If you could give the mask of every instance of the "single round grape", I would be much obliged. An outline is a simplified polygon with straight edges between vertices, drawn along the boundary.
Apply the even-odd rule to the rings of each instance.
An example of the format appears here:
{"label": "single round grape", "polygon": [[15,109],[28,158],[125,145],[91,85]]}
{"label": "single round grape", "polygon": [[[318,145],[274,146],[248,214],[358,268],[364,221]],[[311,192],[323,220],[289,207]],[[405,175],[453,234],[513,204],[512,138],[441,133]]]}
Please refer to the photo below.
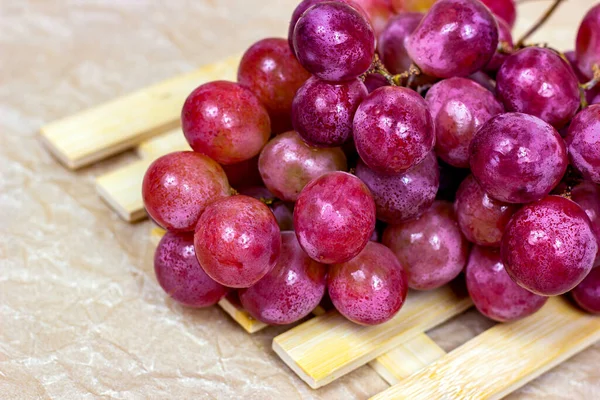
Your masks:
{"label": "single round grape", "polygon": [[516,19],[516,8],[514,0],[481,0],[481,2],[487,6],[491,10],[493,14],[501,19],[508,24],[509,29],[512,29],[515,23]]}
{"label": "single round grape", "polygon": [[312,145],[323,147],[335,147],[341,145],[352,137],[352,121],[358,107],[368,93],[364,84],[358,78],[342,83],[329,83],[312,76],[297,92],[292,105],[292,122],[295,130],[299,133],[303,140]]}
{"label": "single round grape", "polygon": [[559,183],[565,172],[568,162],[565,145],[557,131],[550,125],[536,117],[520,113],[505,113],[494,117],[482,126],[472,141],[470,147],[470,165],[473,174],[485,192],[496,199],[507,203],[526,203],[538,200],[545,196]]}
{"label": "single round grape", "polygon": [[340,148],[315,148],[306,144],[295,131],[290,131],[275,137],[263,148],[259,161],[259,169],[266,187],[279,198],[285,201],[295,202],[299,194],[308,182],[328,172],[347,170],[346,156]]}
{"label": "single round grape", "polygon": [[190,151],[170,153],[157,159],[149,166],[144,176],[142,186],[142,195],[145,208],[152,219],[163,228],[176,232],[193,231],[201,214],[210,203],[229,195],[230,188],[225,173],[221,166],[207,156]]}
{"label": "single round grape", "polygon": [[548,298],[532,293],[516,284],[507,273],[501,259],[499,250],[476,246],[471,251],[466,270],[466,282],[468,291],[473,302],[479,311],[485,316],[499,322],[510,322],[524,318],[538,311],[546,302]]}
{"label": "single round grape", "polygon": [[586,311],[593,314],[600,314],[600,268],[594,268],[580,284],[575,287],[571,293],[573,298],[580,307]]}
{"label": "single round grape", "polygon": [[389,86],[380,88],[368,95],[358,108],[354,117],[353,129],[356,148],[361,158],[369,168],[379,173],[386,174],[397,174],[405,171],[423,160],[433,148],[435,141],[435,130],[433,120],[426,103],[421,96],[414,91],[406,88]]}
{"label": "single round grape", "polygon": [[423,14],[418,12],[402,12],[390,20],[378,38],[378,52],[386,68],[393,74],[399,74],[408,70],[412,63],[412,59],[409,56],[405,47],[405,39],[416,29],[423,17]]}
{"label": "single round grape", "polygon": [[300,65],[285,39],[275,38],[268,38],[259,41],[249,48],[242,57],[238,70],[238,82],[251,90],[258,98],[266,108],[270,118],[272,131],[277,134],[291,129],[291,110],[292,102],[296,92],[311,75]]}
{"label": "single round grape", "polygon": [[391,0],[354,0],[365,13],[374,31],[375,37],[378,37],[389,21],[395,14],[391,5]]}
{"label": "single round grape", "polygon": [[549,49],[534,47],[527,47],[511,55],[504,61],[497,74],[497,92],[507,111],[521,112],[538,117],[559,129],[565,125],[576,113],[580,105],[580,97],[577,79],[573,71],[565,61],[556,53]]}
{"label": "single round grape", "polygon": [[[507,47],[507,50],[512,50],[514,45],[511,32],[511,29],[508,25],[502,18],[498,18],[497,20],[499,32],[499,43],[504,42]],[[508,55],[503,53],[499,51],[496,51],[491,59],[484,68],[487,71],[492,72],[496,72],[501,66],[508,56]]]}
{"label": "single round grape", "polygon": [[456,195],[456,200],[454,205],[458,223],[462,232],[469,241],[481,246],[486,246],[499,247],[500,245],[503,233],[512,215],[518,210],[519,206],[514,204],[506,203],[491,198],[481,187],[471,174],[461,184]]}
{"label": "single round grape", "polygon": [[275,217],[281,231],[293,230],[293,212],[285,203],[277,199],[267,188],[259,186],[252,187],[247,187],[239,191],[239,194],[245,195],[256,199],[268,205]]}
{"label": "single round grape", "polygon": [[386,78],[382,75],[377,73],[372,73],[374,74],[369,74],[365,77],[364,84],[366,88],[368,93],[370,93],[379,88],[385,86],[389,86],[389,83]]}
{"label": "single round grape", "polygon": [[469,244],[462,234],[458,226],[451,202],[435,201],[431,208],[418,218],[395,225],[389,225],[384,232],[382,242],[386,246],[392,250],[408,273],[408,284],[410,288],[421,290],[429,290],[442,286],[457,277],[466,265],[469,251]]}
{"label": "single round grape", "polygon": [[600,68],[600,4],[597,4],[588,11],[581,22],[576,39],[576,52],[578,64],[581,71],[589,80],[593,77],[593,66],[597,64]]}
{"label": "single round grape", "polygon": [[405,12],[427,12],[436,1],[437,0],[391,0],[393,9],[396,13]]}
{"label": "single round grape", "polygon": [[280,254],[281,246],[280,230],[273,214],[265,204],[253,198],[242,195],[237,195],[214,202],[206,208],[198,221],[194,237],[194,243],[197,256],[200,263],[208,275],[216,281],[228,287],[242,288],[251,286],[268,273],[275,264]]}
{"label": "single round grape", "polygon": [[263,184],[258,167],[258,155],[250,159],[238,163],[222,166],[227,176],[229,183],[233,188],[240,189],[253,186],[259,186]]}
{"label": "single round grape", "polygon": [[189,95],[184,104],[181,116],[183,131],[187,141],[194,151],[205,154],[221,164],[234,164],[251,158],[258,154],[271,135],[271,128],[268,112],[256,96],[248,89],[236,83],[224,81],[214,81],[200,86]]}
{"label": "single round grape", "polygon": [[408,36],[405,45],[410,57],[425,74],[442,78],[457,76],[467,76],[484,67],[496,52],[499,34],[496,20],[487,7],[477,0],[439,0],[432,7],[412,34]]}
{"label": "single round grape", "polygon": [[458,168],[454,167],[446,163],[442,160],[438,160],[440,175],[440,184],[436,198],[439,200],[444,200],[454,202],[457,190],[462,182],[470,173],[470,169]]}
{"label": "single round grape", "polygon": [[574,117],[570,124],[567,135],[565,139],[567,143],[569,156],[572,165],[586,178],[596,183],[600,183],[600,105],[591,105],[580,112]]}
{"label": "single round grape", "polygon": [[362,325],[376,325],[387,321],[394,317],[404,304],[408,290],[407,277],[402,265],[390,250],[381,244],[374,242],[369,242],[363,250],[352,260],[330,266],[328,277],[328,289],[329,295],[336,309],[349,320]]}
{"label": "single round grape", "polygon": [[166,293],[177,302],[190,307],[208,307],[217,303],[230,289],[216,282],[207,275],[200,265],[196,257],[193,241],[194,237],[192,233],[181,233],[167,232],[162,238],[156,249],[154,259],[154,270],[159,284]]}
{"label": "single round grape", "polygon": [[324,80],[339,82],[355,78],[367,71],[371,64],[375,51],[375,40],[373,30],[369,23],[355,8],[339,2],[327,2],[318,4],[308,9],[300,18],[295,26],[293,37],[295,53],[299,61],[310,73]]}
{"label": "single round grape", "polygon": [[[587,83],[589,79],[580,69],[577,60],[575,51],[566,51],[564,55],[580,83]],[[589,104],[593,104],[600,103],[600,86],[598,84],[589,89],[585,90],[585,94],[586,100]]]}
{"label": "single round grape", "polygon": [[346,262],[357,255],[366,245],[375,227],[376,215],[376,207],[372,196],[366,185],[359,178],[344,172],[331,172],[311,181],[301,192],[294,209],[294,226],[300,244],[310,257],[319,262],[327,264]]}
{"label": "single round grape", "polygon": [[539,201],[526,205],[514,214],[505,231],[501,245],[501,256],[507,271],[513,280],[522,287],[536,294],[547,296],[560,295],[572,289],[583,280],[592,268],[598,247],[595,236],[590,226],[590,221],[583,209],[571,200],[558,196],[548,196]]}
{"label": "single round grape", "polygon": [[275,266],[261,279],[251,287],[239,290],[239,298],[244,309],[250,313],[255,319],[271,325],[283,325],[293,323],[307,316],[320,302],[326,290],[327,272],[327,267],[311,259],[301,248],[293,232],[282,232],[281,236],[282,240],[281,254]]}
{"label": "single round grape", "polygon": [[469,146],[478,129],[492,117],[504,111],[503,107],[496,99],[492,93],[474,81],[466,78],[455,77],[437,82],[427,93],[425,99],[435,123],[436,140],[435,149],[438,156],[450,165],[463,168],[469,168]]}
{"label": "single round grape", "polygon": [[[571,192],[571,199],[579,205],[585,212],[590,220],[591,226],[600,247],[600,187],[597,185],[590,182],[584,181],[573,188]],[[600,249],[596,256],[594,266],[600,265]]]}
{"label": "single round grape", "polygon": [[356,176],[362,180],[369,188],[374,198],[377,210],[377,218],[388,223],[396,224],[409,219],[417,217],[427,210],[434,202],[439,184],[439,170],[436,157],[433,153],[429,153],[425,159],[407,171],[396,175],[381,175],[371,170],[360,160],[356,167]]}

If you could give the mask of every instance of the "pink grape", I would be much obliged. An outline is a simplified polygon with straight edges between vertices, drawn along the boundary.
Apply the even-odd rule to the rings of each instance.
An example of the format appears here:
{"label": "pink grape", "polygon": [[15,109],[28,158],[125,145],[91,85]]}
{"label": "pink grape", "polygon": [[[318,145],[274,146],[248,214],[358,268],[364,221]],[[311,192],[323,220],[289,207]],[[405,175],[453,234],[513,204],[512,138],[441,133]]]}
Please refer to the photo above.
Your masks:
{"label": "pink grape", "polygon": [[364,82],[363,82],[369,94],[380,87],[387,86],[389,86],[389,82],[387,80],[383,75],[375,73],[371,74],[368,74],[365,78]]}
{"label": "pink grape", "polygon": [[595,314],[600,314],[600,268],[594,268],[580,284],[575,287],[571,293],[574,300],[581,308],[590,313]]}
{"label": "pink grape", "polygon": [[481,0],[481,2],[487,6],[491,10],[493,14],[499,17],[508,24],[509,29],[512,29],[515,23],[516,19],[516,8],[514,0]]}
{"label": "pink grape", "polygon": [[498,250],[483,247],[475,246],[471,252],[466,269],[466,282],[468,291],[477,309],[485,316],[499,322],[512,322],[526,317],[538,311],[546,302],[548,298],[532,293],[516,284],[507,273]]}
{"label": "pink grape", "polygon": [[447,78],[455,76],[467,76],[484,67],[496,52],[499,34],[496,20],[487,7],[477,0],[439,0],[430,9],[414,32],[408,36],[405,45],[410,57],[425,74],[441,78]]}
{"label": "pink grape", "polygon": [[[504,42],[508,46],[508,50],[513,50],[513,41],[511,31],[511,29],[505,21],[501,18],[497,19],[499,34],[499,43]],[[501,66],[508,56],[507,54],[504,54],[496,50],[491,60],[487,64],[484,69],[490,72],[496,72]]]}
{"label": "pink grape", "polygon": [[439,185],[439,169],[435,155],[431,152],[425,159],[405,172],[395,175],[382,175],[370,170],[361,160],[356,166],[356,176],[362,180],[369,188],[374,198],[377,210],[377,218],[388,223],[397,223],[420,216],[424,212],[433,204]]}
{"label": "pink grape", "polygon": [[190,151],[170,153],[157,159],[150,165],[144,176],[142,186],[142,196],[145,208],[152,219],[163,228],[176,232],[193,231],[200,215],[209,204],[229,195],[230,188],[224,171],[218,164],[207,156]]}
{"label": "pink grape", "polygon": [[[579,67],[576,57],[575,51],[568,51],[563,53],[564,55],[580,83],[587,83],[588,79]],[[600,85],[597,85],[589,89],[585,90],[586,99],[589,104],[595,104],[600,102]]]}
{"label": "pink grape", "polygon": [[155,251],[154,264],[155,273],[159,284],[166,293],[177,302],[190,307],[208,307],[217,303],[230,289],[216,282],[207,275],[198,262],[194,248],[192,233],[181,233],[167,232],[160,241]]}
{"label": "pink grape", "polygon": [[275,264],[280,254],[281,246],[280,230],[273,214],[265,204],[253,198],[242,195],[237,195],[214,202],[206,208],[198,221],[194,237],[194,245],[199,262],[210,277],[225,286],[238,288],[251,286],[268,273]]}
{"label": "pink grape", "polygon": [[307,316],[320,302],[326,290],[327,272],[327,267],[311,259],[301,248],[293,232],[282,232],[281,236],[282,240],[281,254],[276,264],[267,274],[251,287],[239,290],[239,297],[243,308],[258,320],[268,324],[281,325],[293,323]]}
{"label": "pink grape", "polygon": [[375,37],[378,37],[383,30],[390,19],[394,14],[391,3],[391,0],[355,0],[353,1],[361,7],[367,15],[369,21],[374,31]]}
{"label": "pink grape", "polygon": [[567,143],[569,156],[572,165],[582,174],[584,178],[592,181],[597,184],[600,183],[600,105],[591,105],[580,112],[574,117],[570,124],[567,135],[565,139]]}
{"label": "pink grape", "polygon": [[259,186],[263,184],[258,168],[258,155],[252,158],[238,163],[222,166],[227,176],[230,185],[237,189],[254,186]]}
{"label": "pink grape", "polygon": [[482,126],[472,141],[470,147],[470,164],[473,175],[486,193],[498,200],[510,203],[526,203],[538,200],[545,196],[559,183],[565,172],[568,162],[565,145],[557,131],[550,125],[536,117],[520,113],[506,113],[495,116]]}
{"label": "pink grape", "polygon": [[301,192],[294,209],[294,226],[300,245],[312,259],[325,264],[340,263],[346,262],[357,255],[366,245],[375,227],[376,209],[372,195],[366,185],[356,177],[344,172],[330,172],[310,182]]}
{"label": "pink grape", "polygon": [[389,86],[380,88],[371,93],[359,106],[354,118],[353,129],[356,148],[361,158],[367,166],[378,173],[387,174],[397,174],[405,171],[422,161],[433,148],[435,141],[435,130],[433,120],[425,102],[415,91],[406,88]]}
{"label": "pink grape", "polygon": [[438,156],[443,160],[453,166],[464,168],[469,168],[469,146],[473,137],[479,128],[492,117],[503,112],[503,106],[497,101],[492,93],[474,81],[465,78],[455,77],[438,82],[428,91],[425,98],[435,122],[436,132],[436,140],[435,149]]}
{"label": "pink grape", "polygon": [[182,127],[186,139],[194,151],[205,154],[221,164],[234,164],[251,158],[258,154],[271,135],[271,127],[268,113],[257,97],[249,89],[233,82],[221,81],[214,81],[200,86],[189,95],[184,104],[181,115]]}
{"label": "pink grape", "polygon": [[513,280],[522,287],[534,293],[545,296],[553,296],[562,294],[572,289],[583,280],[592,268],[598,249],[595,236],[590,226],[590,221],[583,209],[571,200],[558,196],[548,196],[539,201],[526,205],[514,214],[505,231],[501,245],[501,256],[507,271]]}
{"label": "pink grape", "polygon": [[268,206],[271,210],[277,221],[279,227],[281,231],[293,230],[293,211],[283,202],[278,200],[267,188],[258,186],[248,187],[240,190],[239,194],[245,195],[254,198],[263,202],[269,202]]}
{"label": "pink grape", "polygon": [[514,204],[506,203],[491,198],[481,187],[471,174],[461,184],[456,195],[456,200],[454,205],[458,223],[462,232],[469,241],[481,246],[486,246],[499,247],[500,245],[503,233],[512,215],[518,210],[519,206]]}
{"label": "pink grape", "polygon": [[391,19],[379,36],[378,41],[378,51],[385,66],[393,74],[399,74],[408,70],[412,63],[412,59],[408,55],[405,45],[405,39],[416,29],[423,17],[423,14],[418,12],[402,12]]}
{"label": "pink grape", "polygon": [[593,78],[593,66],[597,64],[600,68],[600,4],[597,4],[588,11],[581,22],[577,35],[576,42],[576,51],[578,65],[582,73],[589,79]]}
{"label": "pink grape", "polygon": [[335,307],[343,316],[356,323],[364,325],[376,325],[388,321],[398,313],[405,301],[408,289],[406,274],[401,264],[391,251],[379,243],[369,242],[361,252],[351,260],[343,263],[338,263],[330,266],[328,277],[328,287],[329,295]]}
{"label": "pink grape", "polygon": [[[590,182],[584,181],[573,188],[571,192],[571,199],[582,208],[590,219],[591,226],[600,247],[600,187],[597,185]],[[595,265],[596,266],[600,265],[600,251],[596,256]]]}
{"label": "pink grape", "polygon": [[334,171],[343,171],[347,170],[346,156],[340,148],[314,148],[305,143],[296,132],[290,131],[277,136],[270,141],[262,150],[259,161],[259,168],[266,187],[279,198],[285,201],[295,202],[299,194],[308,182],[326,173]]}
{"label": "pink grape", "polygon": [[238,70],[238,82],[252,91],[267,109],[270,118],[272,131],[277,134],[291,129],[291,110],[292,102],[296,92],[311,75],[300,65],[285,39],[275,38],[268,38],[259,41],[254,44],[246,51],[241,60]]}
{"label": "pink grape", "polygon": [[405,268],[408,274],[408,284],[410,288],[421,290],[429,290],[442,286],[457,277],[466,265],[469,249],[469,244],[459,229],[451,203],[443,201],[435,201],[431,208],[418,218],[395,225],[389,225],[384,232],[382,243],[391,249]]}

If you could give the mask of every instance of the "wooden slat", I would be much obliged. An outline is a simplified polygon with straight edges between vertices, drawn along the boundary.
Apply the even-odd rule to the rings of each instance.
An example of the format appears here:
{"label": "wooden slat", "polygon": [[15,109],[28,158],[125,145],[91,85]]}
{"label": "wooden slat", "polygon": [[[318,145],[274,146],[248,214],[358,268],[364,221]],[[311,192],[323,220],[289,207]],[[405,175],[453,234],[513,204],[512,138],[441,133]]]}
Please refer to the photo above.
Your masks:
{"label": "wooden slat", "polygon": [[296,374],[313,388],[321,387],[376,358],[386,352],[469,308],[472,304],[469,298],[463,294],[458,294],[447,286],[436,290],[427,292],[411,292],[402,310],[391,320],[381,325],[368,327],[352,323],[334,311],[308,321],[276,337],[273,342],[273,349]]}
{"label": "wooden slat", "polygon": [[267,327],[268,325],[262,322],[255,319],[236,302],[227,296],[222,299],[218,303],[221,308],[228,314],[245,330],[249,333],[254,333],[258,331]]}
{"label": "wooden slat", "polygon": [[141,158],[150,159],[155,159],[163,155],[173,152],[178,151],[191,150],[186,140],[180,127],[179,127],[166,133],[143,142],[137,146],[136,151]]}
{"label": "wooden slat", "polygon": [[179,124],[182,105],[189,93],[200,84],[217,79],[235,80],[239,55],[226,60],[203,67],[193,72],[176,77],[57,121],[52,122],[41,128],[41,138],[53,154],[63,163],[71,169],[77,169],[132,147],[153,136],[175,127]]}
{"label": "wooden slat", "polygon": [[600,339],[600,318],[585,314],[570,304],[563,298],[549,298],[546,305],[536,314],[517,322],[497,325],[469,341],[440,359],[426,368],[373,397],[372,400],[400,399],[499,399],[527,383]]}

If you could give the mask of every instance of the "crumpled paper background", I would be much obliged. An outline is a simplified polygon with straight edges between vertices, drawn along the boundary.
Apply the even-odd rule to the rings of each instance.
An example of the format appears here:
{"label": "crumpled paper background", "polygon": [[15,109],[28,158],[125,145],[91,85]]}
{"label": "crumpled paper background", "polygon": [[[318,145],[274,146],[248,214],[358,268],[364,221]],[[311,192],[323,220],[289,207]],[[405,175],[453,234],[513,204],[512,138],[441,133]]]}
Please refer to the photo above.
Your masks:
{"label": "crumpled paper background", "polygon": [[[149,221],[131,225],[120,220],[98,197],[94,188],[94,176],[135,159],[131,152],[74,173],[62,168],[42,147],[36,135],[42,124],[243,50],[259,38],[284,35],[296,0],[197,0],[193,1],[125,0],[3,0],[0,4],[0,399],[90,399],[95,398],[140,399],[194,398],[205,399],[364,399],[388,387],[368,365],[317,391],[311,390],[290,371],[270,349],[272,337],[286,328],[271,328],[249,336],[218,307],[193,311],[179,306],[165,296],[153,276]],[[514,398],[542,398],[587,399],[600,398],[599,344],[557,367],[509,397]],[[563,49],[571,48],[578,22],[592,0],[570,0],[557,12],[549,26],[531,40],[548,41]],[[471,311],[429,333],[444,349],[450,350],[493,324]],[[521,33],[548,2],[525,3],[517,30]]]}

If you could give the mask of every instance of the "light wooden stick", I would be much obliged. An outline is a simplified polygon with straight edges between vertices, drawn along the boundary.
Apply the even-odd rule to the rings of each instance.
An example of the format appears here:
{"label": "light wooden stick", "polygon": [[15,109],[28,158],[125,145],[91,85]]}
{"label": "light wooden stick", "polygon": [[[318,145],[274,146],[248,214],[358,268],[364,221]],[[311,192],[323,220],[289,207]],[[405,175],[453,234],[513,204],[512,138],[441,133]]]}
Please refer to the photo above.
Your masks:
{"label": "light wooden stick", "polygon": [[405,399],[417,400],[442,399],[499,399],[512,392],[600,339],[600,318],[584,314],[563,298],[549,298],[547,304],[536,314],[517,322],[497,325],[469,341],[432,364],[387,390],[373,397],[372,400]]}
{"label": "light wooden stick", "polygon": [[263,329],[269,325],[255,319],[236,302],[231,300],[227,295],[219,301],[218,305],[228,314],[247,332],[251,334]]}
{"label": "light wooden stick", "polygon": [[151,159],[153,160],[161,156],[169,153],[178,151],[191,150],[180,127],[163,134],[155,137],[149,140],[143,142],[137,146],[136,151],[139,156],[144,159]]}
{"label": "light wooden stick", "polygon": [[220,79],[235,80],[240,57],[236,56],[223,61],[206,66],[195,71],[154,85],[117,99],[51,123],[41,128],[41,138],[53,154],[63,163],[71,169],[77,169],[132,147],[153,136],[175,127],[179,124],[181,108],[186,98],[194,88],[206,82]]}

